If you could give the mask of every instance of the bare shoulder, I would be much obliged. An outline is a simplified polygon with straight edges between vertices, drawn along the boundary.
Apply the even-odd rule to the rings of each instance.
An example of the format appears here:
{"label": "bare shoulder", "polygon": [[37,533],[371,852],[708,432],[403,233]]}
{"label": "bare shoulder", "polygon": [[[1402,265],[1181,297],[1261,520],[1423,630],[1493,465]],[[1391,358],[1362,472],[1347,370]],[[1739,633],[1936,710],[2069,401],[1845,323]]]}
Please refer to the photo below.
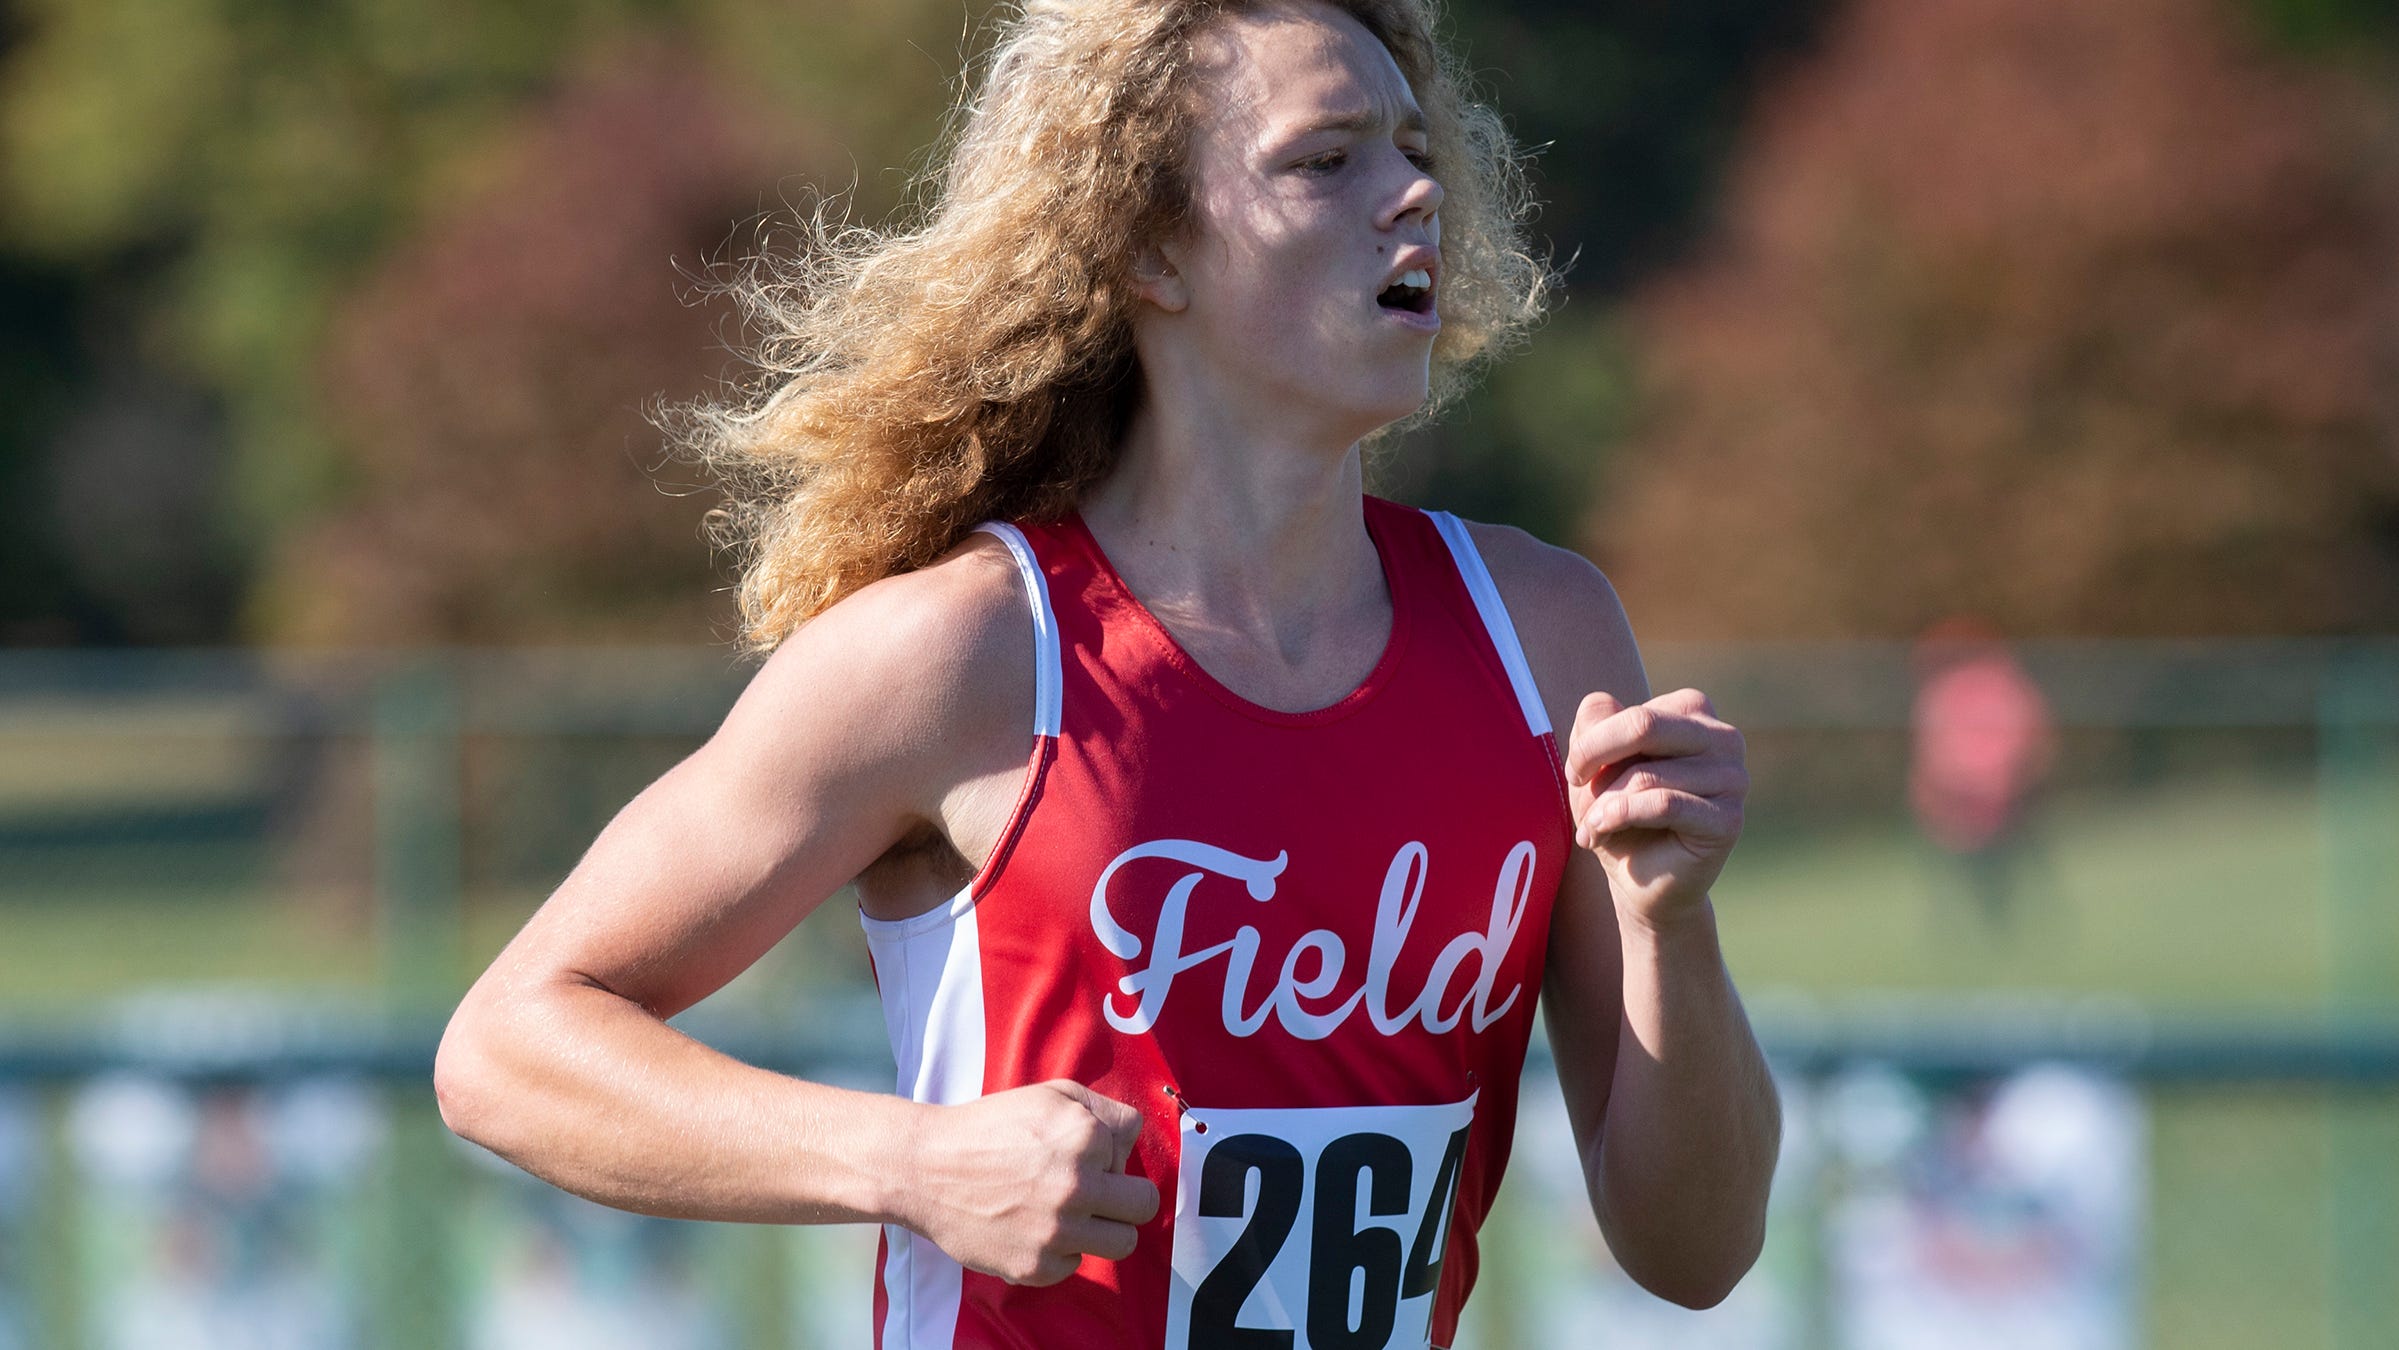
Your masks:
{"label": "bare shoulder", "polygon": [[788,637],[767,659],[713,741],[734,754],[773,762],[787,755],[806,757],[815,776],[878,776],[930,813],[951,785],[988,767],[986,761],[1021,764],[1029,737],[1034,696],[1033,627],[1023,582],[1006,545],[978,531],[926,567],[876,580],[828,608]]}
{"label": "bare shoulder", "polygon": [[1515,526],[1469,521],[1466,526],[1499,591],[1555,727],[1569,727],[1584,695],[1605,690],[1628,704],[1648,699],[1647,683],[1634,634],[1619,597],[1603,571],[1580,553],[1550,544]]}
{"label": "bare shoulder", "polygon": [[935,828],[951,795],[993,763],[1022,765],[1031,738],[1032,636],[1027,604],[1005,547],[968,542],[927,568],[866,585],[796,631],[764,662],[711,739],[625,806],[478,985],[488,998],[520,983],[564,978],[599,985],[666,1017],[708,996],[884,855]]}

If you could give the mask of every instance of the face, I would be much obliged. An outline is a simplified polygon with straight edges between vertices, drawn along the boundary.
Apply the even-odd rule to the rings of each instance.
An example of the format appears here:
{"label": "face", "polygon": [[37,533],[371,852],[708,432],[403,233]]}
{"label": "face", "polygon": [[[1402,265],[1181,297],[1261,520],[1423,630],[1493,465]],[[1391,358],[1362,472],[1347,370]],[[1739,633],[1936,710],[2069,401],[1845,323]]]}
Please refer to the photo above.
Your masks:
{"label": "face", "polygon": [[[1422,112],[1387,49],[1355,18],[1315,0],[1225,18],[1203,34],[1200,91],[1207,109],[1192,146],[1195,230],[1158,248],[1137,332],[1152,379],[1180,379],[1259,417],[1298,419],[1346,442],[1417,410],[1426,396],[1437,314],[1440,186],[1429,171]],[[1403,274],[1420,270],[1433,287],[1416,295],[1385,294]]]}

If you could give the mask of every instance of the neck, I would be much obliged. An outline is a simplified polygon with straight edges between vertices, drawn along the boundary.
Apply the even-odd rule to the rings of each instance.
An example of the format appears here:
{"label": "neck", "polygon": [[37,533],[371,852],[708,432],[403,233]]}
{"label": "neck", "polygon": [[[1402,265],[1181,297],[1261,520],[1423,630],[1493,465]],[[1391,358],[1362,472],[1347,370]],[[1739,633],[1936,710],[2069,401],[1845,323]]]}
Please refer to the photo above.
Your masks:
{"label": "neck", "polygon": [[1131,421],[1117,469],[1082,502],[1083,519],[1129,587],[1189,647],[1239,650],[1292,672],[1343,663],[1339,652],[1388,629],[1388,603],[1376,551],[1363,523],[1361,458],[1355,441],[1339,446],[1295,436],[1272,438],[1235,417],[1156,415],[1147,404]]}

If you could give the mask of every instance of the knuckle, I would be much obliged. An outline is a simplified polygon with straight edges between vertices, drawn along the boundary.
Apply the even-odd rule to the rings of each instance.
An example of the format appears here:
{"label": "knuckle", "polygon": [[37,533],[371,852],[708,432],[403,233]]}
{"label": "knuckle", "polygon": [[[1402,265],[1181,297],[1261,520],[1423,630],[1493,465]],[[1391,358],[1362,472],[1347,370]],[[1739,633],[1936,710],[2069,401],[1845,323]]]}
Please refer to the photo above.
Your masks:
{"label": "knuckle", "polygon": [[1060,1123],[1057,1140],[1061,1153],[1078,1158],[1089,1153],[1104,1139],[1104,1132],[1097,1119],[1088,1112],[1077,1108],[1073,1115]]}
{"label": "knuckle", "polygon": [[1080,1168],[1062,1167],[1051,1170],[1043,1177],[1037,1193],[1049,1208],[1062,1209],[1073,1203],[1083,1188]]}
{"label": "knuckle", "polygon": [[1028,1124],[1032,1133],[1046,1143],[1066,1136],[1073,1127],[1073,1114],[1061,1109],[1063,1102],[1054,1100],[1031,1103],[1032,1111]]}

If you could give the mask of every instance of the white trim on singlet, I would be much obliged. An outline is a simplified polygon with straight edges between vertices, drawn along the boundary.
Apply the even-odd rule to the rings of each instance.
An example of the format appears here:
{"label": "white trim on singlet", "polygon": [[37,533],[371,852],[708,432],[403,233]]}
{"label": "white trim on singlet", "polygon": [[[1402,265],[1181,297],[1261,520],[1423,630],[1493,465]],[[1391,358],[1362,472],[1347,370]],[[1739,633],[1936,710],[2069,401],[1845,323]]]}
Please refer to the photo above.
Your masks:
{"label": "white trim on singlet", "polygon": [[[887,1028],[895,1054],[898,1090],[916,1102],[952,1104],[976,1100],[983,1092],[986,1031],[977,917],[970,907],[945,926],[900,938],[867,932]],[[931,1241],[899,1225],[886,1225],[883,1281],[887,1307],[879,1341],[883,1350],[947,1350],[954,1342],[962,1292],[963,1267]]]}
{"label": "white trim on singlet", "polygon": [[[861,913],[897,1072],[897,1090],[914,1101],[941,1104],[969,1102],[982,1096],[987,1035],[974,887],[971,882],[942,906],[905,920],[876,920]],[[883,1350],[945,1350],[954,1343],[962,1293],[963,1267],[931,1241],[898,1225],[886,1225],[882,1280],[887,1305],[879,1339]],[[974,528],[998,538],[1008,547],[1025,586],[1034,624],[1036,685],[1033,726],[1036,742],[1029,773],[1041,772],[1041,737],[1058,737],[1062,719],[1062,674],[1058,630],[1043,569],[1021,530],[1007,522],[987,521]]]}
{"label": "white trim on singlet", "polygon": [[1062,682],[1058,632],[1049,597],[1045,574],[1020,528],[1004,522],[988,521],[975,526],[975,530],[992,534],[1008,545],[1025,583],[1033,612],[1036,643],[1036,687],[1034,731],[1036,735],[1058,736],[1061,723]]}
{"label": "white trim on singlet", "polygon": [[1041,737],[1057,738],[1062,719],[1060,651],[1055,616],[1051,608],[1045,576],[1021,531],[1013,525],[993,520],[974,527],[1001,539],[1011,551],[1026,589],[1034,620],[1036,675],[1033,751],[1029,758],[1025,789],[984,869],[944,903],[904,919],[878,919],[859,911],[860,922],[872,943],[895,944],[948,925],[970,910],[976,901],[978,884],[1003,856],[1030,803],[1029,790],[1045,764]]}
{"label": "white trim on singlet", "polygon": [[1525,720],[1535,737],[1552,732],[1552,727],[1515,630],[1500,595],[1464,522],[1450,512],[1426,510],[1448,548],[1508,675]]}

